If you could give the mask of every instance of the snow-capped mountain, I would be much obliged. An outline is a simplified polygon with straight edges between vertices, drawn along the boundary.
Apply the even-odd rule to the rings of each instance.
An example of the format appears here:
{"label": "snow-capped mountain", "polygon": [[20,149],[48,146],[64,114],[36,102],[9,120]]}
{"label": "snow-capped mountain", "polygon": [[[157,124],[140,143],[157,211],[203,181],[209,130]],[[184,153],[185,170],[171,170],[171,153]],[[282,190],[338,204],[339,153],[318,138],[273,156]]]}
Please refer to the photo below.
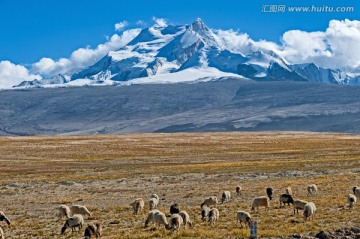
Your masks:
{"label": "snow-capped mountain", "polygon": [[59,74],[50,78],[40,79],[41,80],[36,79],[32,81],[24,81],[19,84],[18,87],[41,87],[45,85],[49,86],[50,85],[58,85],[60,86],[65,84],[69,82],[71,78],[66,76]]}
{"label": "snow-capped mountain", "polygon": [[[312,63],[293,65],[274,52],[264,49],[255,49],[244,55],[229,49],[219,37],[198,18],[191,25],[163,26],[156,25],[144,29],[131,41],[125,46],[115,51],[111,51],[96,63],[72,75],[70,80],[60,76],[56,76],[49,79],[22,82],[19,86],[24,87],[44,87],[58,85],[110,84],[119,84],[126,81],[129,85],[133,82],[159,83],[165,78],[164,82],[174,82],[204,80],[210,80],[228,76],[253,79],[259,81],[305,81],[321,83],[359,85],[358,76],[351,76],[339,70],[328,69],[322,68]],[[249,49],[251,49],[251,43],[249,43]]]}
{"label": "snow-capped mountain", "polygon": [[343,84],[348,84],[352,79],[350,76],[339,70],[335,70],[322,68],[318,66],[313,63],[308,63],[310,64],[305,64],[293,65],[292,67],[299,75],[303,77],[309,81],[322,83]]}

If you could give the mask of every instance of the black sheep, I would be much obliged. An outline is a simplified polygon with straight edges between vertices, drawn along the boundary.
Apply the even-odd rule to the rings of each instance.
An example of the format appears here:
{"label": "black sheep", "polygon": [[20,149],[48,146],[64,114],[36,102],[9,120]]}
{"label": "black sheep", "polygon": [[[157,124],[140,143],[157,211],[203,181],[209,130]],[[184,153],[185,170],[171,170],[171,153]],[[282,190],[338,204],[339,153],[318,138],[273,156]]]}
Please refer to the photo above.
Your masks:
{"label": "black sheep", "polygon": [[271,201],[273,198],[273,188],[272,187],[268,187],[266,190],[267,195]]}
{"label": "black sheep", "polygon": [[170,212],[171,216],[173,214],[178,214],[180,212],[179,205],[180,204],[176,203],[170,206]]}
{"label": "black sheep", "polygon": [[281,194],[279,198],[280,203],[280,207],[283,202],[284,206],[286,205],[284,204],[288,204],[289,207],[291,205],[289,204],[294,204],[294,201],[291,195],[285,194]]}

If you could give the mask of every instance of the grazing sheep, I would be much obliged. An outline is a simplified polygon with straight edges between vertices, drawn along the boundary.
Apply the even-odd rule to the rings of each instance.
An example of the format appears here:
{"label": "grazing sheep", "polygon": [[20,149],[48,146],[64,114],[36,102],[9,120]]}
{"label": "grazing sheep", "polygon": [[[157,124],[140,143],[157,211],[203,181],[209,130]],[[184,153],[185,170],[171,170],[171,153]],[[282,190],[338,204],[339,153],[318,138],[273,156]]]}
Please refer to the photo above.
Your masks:
{"label": "grazing sheep", "polygon": [[157,225],[157,227],[163,225],[167,228],[169,228],[169,225],[167,221],[166,217],[164,213],[156,209],[151,211],[150,211],[147,218],[145,222],[145,227],[147,227],[151,222]]}
{"label": "grazing sheep", "polygon": [[294,201],[291,195],[285,194],[281,194],[279,198],[280,206],[281,207],[283,203],[284,207],[286,203],[287,203],[289,207],[291,203],[292,205],[294,202]]}
{"label": "grazing sheep", "polygon": [[155,210],[151,210],[148,214],[147,218],[145,222],[145,227],[147,227],[149,223],[154,222],[154,214],[160,212],[158,209],[153,209]]}
{"label": "grazing sheep", "polygon": [[353,190],[353,192],[356,197],[360,197],[360,188],[356,186],[354,186],[352,190]]}
{"label": "grazing sheep", "polygon": [[0,212],[0,221],[4,221],[5,219],[5,221],[9,226],[11,223],[11,222],[7,216],[1,211]]}
{"label": "grazing sheep", "polygon": [[313,195],[316,191],[317,193],[318,189],[316,185],[315,184],[311,184],[307,186],[308,195],[307,193],[308,196]]}
{"label": "grazing sheep", "polygon": [[243,225],[242,224],[243,222],[248,224],[249,228],[250,226],[251,220],[251,216],[248,212],[242,211],[238,211],[236,215],[236,219],[240,224],[242,228]]}
{"label": "grazing sheep", "polygon": [[216,196],[212,196],[204,200],[201,204],[201,208],[203,208],[204,205],[205,207],[205,205],[209,207],[212,206],[216,207],[217,203],[218,205],[218,200]]}
{"label": "grazing sheep", "polygon": [[189,214],[185,211],[180,211],[179,214],[183,219],[183,223],[185,228],[187,227],[188,224],[191,228],[192,226],[192,220],[191,222]]}
{"label": "grazing sheep", "polygon": [[314,203],[312,202],[307,203],[304,207],[304,219],[305,221],[309,218],[310,221],[312,217],[312,221],[314,219],[314,215],[316,211],[316,207]]}
{"label": "grazing sheep", "polygon": [[355,205],[357,201],[357,197],[355,195],[351,194],[349,194],[347,200],[349,205],[349,209],[352,209]]}
{"label": "grazing sheep", "polygon": [[298,214],[298,212],[299,208],[300,210],[304,210],[305,205],[309,202],[303,200],[297,199],[299,200],[295,200],[293,203],[294,209],[294,216],[295,214],[295,209]]}
{"label": "grazing sheep", "polygon": [[241,186],[237,186],[236,189],[237,196],[243,195],[242,194],[242,187]]}
{"label": "grazing sheep", "polygon": [[59,213],[60,214],[58,214],[60,218],[65,217],[67,218],[70,217],[70,208],[68,206],[64,205],[60,205],[59,209],[58,207]]}
{"label": "grazing sheep", "polygon": [[215,224],[219,219],[219,212],[217,208],[212,208],[209,212],[208,216],[209,220],[210,225],[211,224]]}
{"label": "grazing sheep", "polygon": [[155,198],[150,198],[149,203],[149,209],[152,210],[158,207],[159,201]]}
{"label": "grazing sheep", "polygon": [[270,200],[274,199],[273,198],[273,191],[274,191],[272,187],[268,187],[266,190],[267,195]]}
{"label": "grazing sheep", "polygon": [[150,198],[155,198],[159,201],[157,202],[160,202],[160,199],[158,195],[156,194],[152,194]]}
{"label": "grazing sheep", "polygon": [[285,190],[285,193],[289,195],[292,195],[292,189],[289,187],[288,186]]}
{"label": "grazing sheep", "polygon": [[264,206],[265,208],[265,212],[269,211],[269,207],[270,201],[268,197],[264,196],[260,196],[260,197],[255,198],[253,201],[251,210],[255,210],[256,212],[255,207],[257,210],[257,212],[259,212],[259,208],[260,206]]}
{"label": "grazing sheep", "polygon": [[176,203],[170,206],[170,212],[171,216],[173,214],[178,214],[180,212],[179,205],[180,204]]}
{"label": "grazing sheep", "polygon": [[141,213],[142,209],[143,210],[145,204],[142,198],[136,198],[138,199],[134,199],[136,200],[130,204],[133,208],[133,212],[134,214],[138,214]]}
{"label": "grazing sheep", "polygon": [[76,232],[75,228],[78,227],[80,232],[84,223],[84,219],[82,215],[78,214],[76,214],[71,217],[67,219],[64,225],[61,230],[61,234],[63,234],[67,228],[71,228],[73,233],[75,230]]}
{"label": "grazing sheep", "polygon": [[90,212],[85,206],[81,205],[72,205],[70,208],[71,215],[80,214],[84,216],[91,216],[91,213]]}
{"label": "grazing sheep", "polygon": [[201,213],[202,221],[204,222],[207,220],[205,219],[209,217],[208,216],[210,209],[210,208],[206,206],[204,208],[203,206]]}
{"label": "grazing sheep", "polygon": [[230,191],[225,191],[222,193],[222,197],[221,199],[222,205],[224,202],[228,202],[231,198],[231,194]]}
{"label": "grazing sheep", "polygon": [[177,232],[180,228],[182,224],[183,225],[184,224],[183,217],[178,214],[175,214],[171,215],[171,216],[168,228],[172,230],[173,232]]}
{"label": "grazing sheep", "polygon": [[97,238],[101,237],[102,228],[100,223],[96,223],[94,224],[92,223],[88,225],[85,230],[85,234],[84,235],[85,239],[91,239],[92,236],[95,236]]}

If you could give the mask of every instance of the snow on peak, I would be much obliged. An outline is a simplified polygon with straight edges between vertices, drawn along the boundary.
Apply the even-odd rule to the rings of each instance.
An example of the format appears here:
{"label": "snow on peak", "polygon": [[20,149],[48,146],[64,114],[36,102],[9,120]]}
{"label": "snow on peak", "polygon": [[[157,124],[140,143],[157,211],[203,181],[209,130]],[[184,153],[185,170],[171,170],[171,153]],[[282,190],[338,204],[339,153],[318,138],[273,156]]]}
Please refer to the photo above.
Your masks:
{"label": "snow on peak", "polygon": [[210,31],[210,30],[200,18],[198,18],[191,24],[190,29],[196,32],[205,32]]}
{"label": "snow on peak", "polygon": [[194,32],[198,34],[202,39],[205,44],[209,46],[214,46],[219,47],[219,44],[214,33],[210,30],[200,18],[197,18],[190,26],[188,30],[191,32]]}

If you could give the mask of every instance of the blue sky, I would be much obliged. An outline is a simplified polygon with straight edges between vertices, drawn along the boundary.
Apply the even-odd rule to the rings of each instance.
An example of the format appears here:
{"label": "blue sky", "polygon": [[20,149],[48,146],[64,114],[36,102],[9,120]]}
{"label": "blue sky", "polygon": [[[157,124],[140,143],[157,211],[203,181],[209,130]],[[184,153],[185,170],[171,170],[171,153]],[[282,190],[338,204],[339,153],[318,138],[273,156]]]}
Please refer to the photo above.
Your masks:
{"label": "blue sky", "polygon": [[[128,28],[139,27],[134,24],[139,20],[145,21],[148,25],[152,25],[152,17],[167,18],[169,23],[178,24],[189,24],[199,16],[210,28],[219,29],[233,29],[248,33],[253,40],[264,39],[271,41],[279,42],[281,35],[288,30],[299,29],[306,31],[324,31],[328,26],[330,19],[342,20],[346,18],[352,20],[360,20],[360,2],[353,0],[343,1],[331,0],[229,0],[213,1],[209,0],[153,1],[145,0],[137,1],[99,0],[37,0],[33,1],[25,0],[0,0],[0,60],[8,60],[17,64],[31,64],[38,61],[43,57],[48,57],[56,60],[62,57],[68,57],[74,50],[89,45],[93,47],[106,41],[105,37],[115,34],[114,24],[124,20],[129,22]],[[334,6],[354,6],[356,10],[352,13],[262,13],[261,9],[263,5],[283,4],[287,6],[321,6],[325,5]]]}

